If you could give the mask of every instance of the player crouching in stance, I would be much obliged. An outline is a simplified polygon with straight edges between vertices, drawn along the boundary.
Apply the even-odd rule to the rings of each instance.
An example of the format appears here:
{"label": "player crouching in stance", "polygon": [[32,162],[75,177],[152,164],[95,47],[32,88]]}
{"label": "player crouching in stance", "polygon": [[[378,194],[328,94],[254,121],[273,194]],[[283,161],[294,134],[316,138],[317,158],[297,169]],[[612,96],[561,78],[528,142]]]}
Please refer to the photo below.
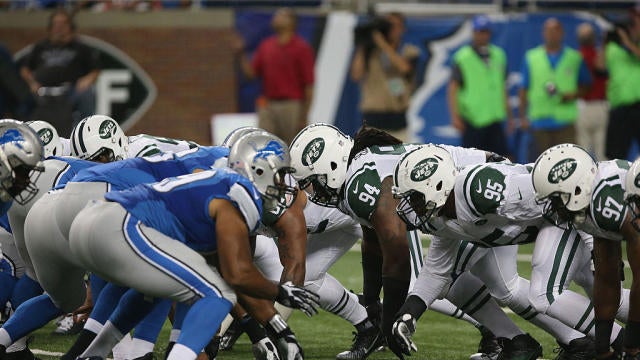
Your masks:
{"label": "player crouching in stance", "polygon": [[[625,178],[629,169],[629,162],[625,160],[616,160],[596,162],[585,150],[575,144],[562,144],[547,149],[537,160],[533,168],[532,177],[537,199],[545,202],[545,216],[559,224],[565,224],[594,236],[594,254],[595,276],[593,290],[594,299],[595,325],[596,359],[623,359],[627,360],[640,359],[640,303],[638,290],[640,263],[640,233],[635,229],[633,217],[625,203]],[[626,241],[628,259],[634,276],[630,294],[629,316],[624,335],[624,356],[619,349],[610,349],[610,340],[616,314],[621,303],[621,277],[620,273],[621,245],[622,240]]]}
{"label": "player crouching in stance", "polygon": [[[211,338],[236,299],[234,290],[254,297],[275,300],[287,306],[298,308],[310,315],[316,312],[317,295],[287,283],[278,286],[265,279],[252,263],[249,233],[256,228],[261,218],[263,199],[250,180],[231,170],[215,169],[167,179],[157,183],[140,185],[127,190],[108,192],[104,201],[96,201],[78,214],[70,230],[70,246],[72,252],[85,267],[107,280],[136,290],[127,293],[130,311],[117,322],[109,323],[101,330],[122,337],[151,307],[147,297],[168,298],[191,305],[185,319],[180,337],[167,359],[195,359]],[[273,170],[274,164],[282,164],[288,157],[286,146],[271,142],[262,147],[254,148],[253,164],[236,164],[239,168],[266,163],[274,177],[263,194],[265,201],[285,203],[284,165]],[[277,332],[281,332],[287,325],[276,315],[269,324]],[[107,355],[91,353],[93,343],[82,356],[86,357]],[[218,268],[208,263],[207,259],[218,263]],[[297,342],[291,332],[290,341]],[[303,358],[300,352],[296,358]]]}

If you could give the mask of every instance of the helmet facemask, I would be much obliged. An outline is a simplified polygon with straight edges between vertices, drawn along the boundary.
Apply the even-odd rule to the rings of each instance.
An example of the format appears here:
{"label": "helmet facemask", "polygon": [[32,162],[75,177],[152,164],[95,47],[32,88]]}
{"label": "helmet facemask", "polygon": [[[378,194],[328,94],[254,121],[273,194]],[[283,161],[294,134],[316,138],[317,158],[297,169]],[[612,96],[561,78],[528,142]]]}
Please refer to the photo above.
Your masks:
{"label": "helmet facemask", "polygon": [[290,167],[284,167],[275,172],[273,176],[273,185],[268,185],[262,194],[263,204],[264,208],[274,208],[279,206],[289,208],[295,201],[297,194],[297,189],[287,183],[288,179],[296,170]]}
{"label": "helmet facemask", "polygon": [[570,211],[567,207],[571,200],[571,194],[562,192],[554,192],[546,198],[538,200],[538,202],[543,204],[543,217],[548,221],[554,225],[565,230],[572,228],[574,224],[582,224],[586,219],[586,209],[575,211]]}
{"label": "helmet facemask", "polygon": [[419,229],[426,234],[431,232],[428,226],[428,223],[431,218],[438,215],[443,206],[438,207],[436,202],[432,201],[427,201],[425,196],[420,192],[415,190],[411,190],[402,194],[394,194],[395,199],[401,199],[396,208],[396,212],[401,219],[410,227]]}
{"label": "helmet facemask", "polygon": [[631,210],[632,217],[631,222],[632,225],[636,231],[640,232],[640,222],[639,224],[640,216],[640,195],[634,194],[627,196],[626,202],[628,206]]}
{"label": "helmet facemask", "polygon": [[340,201],[339,190],[329,187],[327,183],[327,176],[324,174],[319,174],[315,175],[312,175],[304,179],[301,179],[298,183],[301,189],[304,189],[311,194],[310,199],[313,202],[326,207],[337,207]]}

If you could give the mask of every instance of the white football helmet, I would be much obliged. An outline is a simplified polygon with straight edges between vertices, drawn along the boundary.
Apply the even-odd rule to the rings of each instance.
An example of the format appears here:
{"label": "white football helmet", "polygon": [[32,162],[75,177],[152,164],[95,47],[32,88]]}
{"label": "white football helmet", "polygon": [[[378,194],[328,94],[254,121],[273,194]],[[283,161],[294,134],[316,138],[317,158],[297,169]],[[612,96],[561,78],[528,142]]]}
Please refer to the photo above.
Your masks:
{"label": "white football helmet", "polygon": [[636,230],[640,232],[640,224],[638,224],[637,219],[640,218],[640,157],[632,164],[626,175],[625,180],[625,197],[626,201],[633,213],[634,220],[633,218],[632,224]]}
{"label": "white football helmet", "polygon": [[92,115],[81,120],[74,128],[71,134],[71,141],[72,155],[85,160],[95,161],[105,154],[108,158],[108,162],[128,158],[128,138],[115,120],[105,115]]}
{"label": "white football helmet", "polygon": [[43,145],[44,149],[44,154],[45,158],[52,156],[63,156],[63,145],[60,139],[56,129],[49,123],[45,121],[39,120],[25,122],[26,124],[34,130],[38,135]]}
{"label": "white football helmet", "polygon": [[544,214],[546,218],[555,223],[566,221],[573,223],[580,223],[586,219],[586,211],[589,205],[598,166],[596,161],[587,151],[575,144],[561,144],[549,148],[539,156],[534,165],[532,172],[532,179],[537,201],[546,201]]}
{"label": "white football helmet", "polygon": [[39,137],[29,126],[16,120],[5,119],[0,121],[0,201],[7,202],[12,199],[21,205],[25,204],[36,196],[38,189],[35,184],[39,176],[44,169],[42,162],[44,158],[44,150]]}
{"label": "white football helmet", "polygon": [[406,224],[417,228],[426,233],[430,232],[427,225],[428,220],[442,209],[453,190],[458,172],[453,159],[449,152],[439,146],[432,144],[426,144],[403,155],[396,165],[393,177],[394,184],[391,190],[395,197],[401,200],[396,209],[399,216]]}
{"label": "white football helmet", "polygon": [[244,135],[235,142],[230,150],[228,163],[229,167],[251,180],[263,197],[263,207],[268,210],[274,208],[278,205],[288,207],[293,203],[297,194],[297,189],[287,184],[287,176],[295,171],[290,165],[290,157],[287,145],[280,139],[274,135],[265,131],[255,131]]}
{"label": "white football helmet", "polygon": [[291,146],[291,164],[296,171],[295,176],[301,189],[313,185],[313,193],[311,200],[324,206],[336,207],[339,202],[339,192],[346,179],[348,160],[350,152],[353,146],[353,140],[331,124],[317,123],[306,127],[293,139]]}
{"label": "white football helmet", "polygon": [[221,145],[226,147],[231,148],[236,141],[241,137],[246,134],[256,131],[263,131],[265,130],[255,127],[248,126],[244,127],[240,127],[235,129],[228,134]]}

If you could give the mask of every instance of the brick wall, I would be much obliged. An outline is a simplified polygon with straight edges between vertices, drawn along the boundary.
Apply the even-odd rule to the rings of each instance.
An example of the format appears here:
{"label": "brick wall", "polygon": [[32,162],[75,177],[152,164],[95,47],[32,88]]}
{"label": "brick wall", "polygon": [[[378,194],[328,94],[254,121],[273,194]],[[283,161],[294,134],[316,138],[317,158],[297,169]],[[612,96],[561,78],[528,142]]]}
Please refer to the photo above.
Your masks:
{"label": "brick wall", "polygon": [[[132,134],[143,133],[191,140],[204,144],[210,144],[210,133],[209,120],[212,114],[236,111],[236,83],[232,55],[228,49],[229,37],[233,34],[231,26],[190,27],[152,26],[138,27],[132,26],[94,27],[79,22],[79,33],[99,38],[115,46],[130,56],[145,70],[156,85],[158,93],[155,101],[147,112],[127,133]],[[0,40],[13,52],[46,36],[43,23],[39,21],[37,26],[22,28],[11,28],[0,26]]]}

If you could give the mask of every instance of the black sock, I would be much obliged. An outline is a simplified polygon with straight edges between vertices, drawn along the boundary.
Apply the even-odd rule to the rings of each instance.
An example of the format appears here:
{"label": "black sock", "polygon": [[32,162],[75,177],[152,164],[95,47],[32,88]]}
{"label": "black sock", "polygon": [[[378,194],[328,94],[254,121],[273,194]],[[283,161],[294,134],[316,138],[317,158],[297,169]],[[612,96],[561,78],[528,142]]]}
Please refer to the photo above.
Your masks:
{"label": "black sock", "polygon": [[362,259],[363,279],[363,290],[365,306],[372,305],[378,302],[383,283],[382,278],[382,270],[383,258],[377,254],[366,251],[366,247],[363,247]]}
{"label": "black sock", "polygon": [[407,313],[417,320],[421,317],[421,316],[427,309],[427,307],[423,300],[417,296],[413,295],[408,297],[404,304],[399,311],[399,314],[403,314]]}
{"label": "black sock", "polygon": [[398,312],[404,303],[407,296],[409,285],[409,281],[405,281],[386,277],[382,279],[384,290],[382,326],[382,330],[386,337],[387,336],[391,335],[392,326],[398,313]]}
{"label": "black sock", "polygon": [[243,327],[245,331],[249,337],[252,343],[256,343],[263,339],[267,336],[265,330],[254,318],[249,317],[244,319],[243,320]]}
{"label": "black sock", "polygon": [[625,329],[624,340],[624,344],[625,348],[631,350],[640,348],[640,322],[634,321],[629,320],[626,324]]}
{"label": "black sock", "polygon": [[95,338],[97,334],[91,331],[84,329],[82,329],[73,346],[69,349],[67,353],[60,357],[61,360],[74,360],[84,352]]}
{"label": "black sock", "polygon": [[372,322],[367,319],[365,319],[365,320],[355,325],[356,331],[358,332],[362,332],[367,330],[373,327],[374,326]]}
{"label": "black sock", "polygon": [[595,320],[595,349],[596,355],[601,354],[605,354],[609,352],[610,346],[610,339],[614,320],[613,319],[609,320]]}

